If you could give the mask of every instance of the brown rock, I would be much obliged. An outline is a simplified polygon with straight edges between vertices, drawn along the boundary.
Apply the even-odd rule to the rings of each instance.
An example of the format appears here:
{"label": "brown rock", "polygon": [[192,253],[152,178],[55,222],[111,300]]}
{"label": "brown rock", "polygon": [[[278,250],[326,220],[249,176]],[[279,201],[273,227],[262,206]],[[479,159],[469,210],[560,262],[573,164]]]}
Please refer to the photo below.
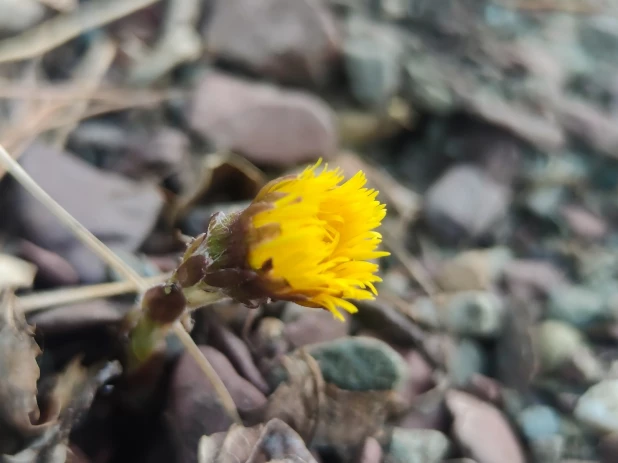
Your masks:
{"label": "brown rock", "polygon": [[397,422],[397,426],[406,429],[433,429],[445,432],[448,430],[450,416],[443,400],[435,400],[431,399],[426,404],[424,400],[418,407],[415,407],[408,412]]}
{"label": "brown rock", "polygon": [[[198,367],[192,357],[185,352],[179,359],[172,376],[167,409],[166,414],[169,426],[176,440],[181,457],[178,461],[195,461],[199,438],[203,436],[225,431],[231,426],[232,422],[221,405],[210,382]],[[267,402],[264,395],[235,371],[232,365],[223,354],[211,347],[201,346],[200,349],[210,362],[231,395],[240,412],[246,412],[262,406]]]}
{"label": "brown rock", "polygon": [[[152,228],[159,215],[163,199],[156,186],[134,182],[114,174],[106,173],[91,166],[76,157],[40,143],[35,143],[28,148],[20,160],[22,166],[44,190],[58,202],[78,221],[112,249],[131,253],[136,251]],[[38,246],[57,253],[76,269],[82,282],[99,282],[105,278],[105,265],[89,250],[44,206],[18,185],[14,186],[11,209],[26,238]]]}
{"label": "brown rock", "polygon": [[455,390],[447,392],[446,399],[447,405],[454,418],[453,428],[455,437],[466,453],[479,463],[525,463],[524,455],[520,444],[517,440],[516,436],[503,414],[496,408],[487,403],[480,400],[471,395]]}
{"label": "brown rock", "polygon": [[433,370],[431,366],[417,350],[409,350],[402,354],[408,366],[409,375],[401,389],[402,396],[410,402],[417,396],[431,389],[434,385],[432,374]]}
{"label": "brown rock", "polygon": [[348,323],[342,323],[334,319],[330,312],[319,310],[306,309],[306,312],[301,314],[299,318],[286,324],[284,328],[284,335],[292,347],[296,348],[311,344],[334,340],[347,335],[348,327]]}
{"label": "brown rock", "polygon": [[220,323],[212,324],[209,333],[209,343],[219,350],[224,353],[236,369],[243,377],[249,381],[258,389],[266,395],[269,391],[269,387],[254,362],[248,347],[243,340],[238,337],[229,329]]}
{"label": "brown rock", "polygon": [[528,287],[542,295],[546,295],[553,289],[567,282],[564,275],[557,267],[546,261],[519,259],[507,263],[504,270],[504,276],[508,284],[512,285]]}
{"label": "brown rock", "polygon": [[300,83],[319,82],[324,78],[330,63],[339,49],[339,37],[334,20],[324,2],[317,0],[217,0],[213,8],[211,19],[205,32],[207,45],[213,54],[233,61],[242,63],[253,70],[278,79]]}
{"label": "brown rock", "polygon": [[365,441],[359,453],[356,458],[356,463],[380,463],[382,460],[382,448],[377,440],[372,437],[368,437]]}
{"label": "brown rock", "polygon": [[36,282],[45,286],[53,286],[76,285],[79,281],[79,276],[77,272],[69,262],[58,254],[42,248],[27,240],[21,240],[19,247],[19,254],[22,258],[31,262],[37,266]]}
{"label": "brown rock", "polygon": [[310,94],[294,91],[283,91],[269,85],[251,83],[219,73],[213,73],[206,76],[197,87],[188,115],[190,124],[194,129],[212,140],[218,148],[236,150],[254,162],[287,166],[316,159],[320,157],[329,158],[333,155],[337,145],[334,115],[325,103]]}
{"label": "brown rock", "polygon": [[474,249],[465,251],[460,253],[453,258],[445,262],[436,276],[436,280],[442,289],[448,292],[453,292],[471,290],[489,290],[495,281],[501,273],[503,268],[511,259],[510,253],[507,249],[499,248],[492,248],[490,249]]}
{"label": "brown rock", "polygon": [[568,226],[574,234],[582,238],[592,240],[598,240],[604,238],[609,231],[607,223],[601,218],[581,207],[576,205],[564,205],[560,211],[563,218],[566,222]]}
{"label": "brown rock", "polygon": [[509,188],[494,181],[479,168],[469,165],[459,165],[450,169],[431,186],[426,195],[425,206],[425,216],[431,229],[441,237],[450,242],[457,242],[462,239],[469,238],[479,238],[487,235],[494,226],[505,217],[511,198],[511,192]]}
{"label": "brown rock", "polygon": [[43,333],[47,336],[70,332],[77,332],[99,326],[100,327],[105,326],[109,327],[121,323],[128,312],[133,308],[133,304],[115,303],[102,299],[82,303],[60,307],[38,312],[28,318],[29,322],[36,326],[37,330]]}
{"label": "brown rock", "polygon": [[603,437],[599,443],[598,452],[599,450],[600,463],[615,463],[618,459],[618,433],[614,433]]}
{"label": "brown rock", "polygon": [[186,184],[190,180],[191,168],[190,156],[188,151],[190,142],[187,136],[178,130],[167,127],[161,127],[153,133],[139,134],[130,137],[126,151],[112,168],[125,175],[137,178],[142,178],[147,175],[153,175],[159,178],[167,177],[178,172]]}

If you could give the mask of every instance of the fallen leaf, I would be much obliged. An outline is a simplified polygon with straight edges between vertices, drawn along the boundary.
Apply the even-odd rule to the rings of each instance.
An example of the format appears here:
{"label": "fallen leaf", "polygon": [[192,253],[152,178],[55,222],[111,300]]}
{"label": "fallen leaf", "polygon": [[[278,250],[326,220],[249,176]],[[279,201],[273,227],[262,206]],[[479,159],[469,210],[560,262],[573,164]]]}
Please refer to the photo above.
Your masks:
{"label": "fallen leaf", "polygon": [[287,423],[302,436],[304,440],[312,445],[320,446],[325,445],[338,447],[359,446],[369,437],[376,437],[380,442],[385,440],[385,424],[387,419],[400,411],[403,404],[396,392],[391,390],[377,391],[346,391],[324,382],[317,360],[305,353],[304,355],[292,357],[287,356],[282,359],[283,365],[288,374],[288,380],[280,385],[269,398],[264,414],[264,419],[268,420],[278,418]]}
{"label": "fallen leaf", "polygon": [[199,440],[198,463],[266,463],[270,462],[285,463],[317,463],[306,447],[301,437],[285,423],[277,419],[272,419],[266,423],[249,428],[237,425],[232,426],[226,433],[220,433],[209,436],[204,436]]}
{"label": "fallen leaf", "polygon": [[42,434],[46,426],[36,424],[40,418],[40,412],[36,401],[37,387],[37,382],[40,372],[36,359],[41,352],[33,337],[33,330],[26,322],[22,314],[13,310],[12,302],[9,296],[5,296],[0,303],[0,448],[0,454],[13,454],[22,450],[28,441]]}
{"label": "fallen leaf", "polygon": [[[226,152],[212,154],[206,157],[199,167],[199,176],[192,190],[188,191],[178,199],[169,214],[168,220],[172,225],[186,217],[189,212],[201,205],[222,200],[241,201],[248,201],[252,199],[266,182],[265,177],[261,171],[250,162],[238,155]],[[206,221],[210,217],[205,217]]]}
{"label": "fallen leaf", "polygon": [[3,455],[3,461],[7,463],[64,463],[69,456],[68,447],[68,441],[71,430],[89,408],[96,391],[101,385],[120,372],[120,365],[115,362],[94,365],[88,368],[82,366],[79,356],[69,363],[65,370],[54,378],[50,378],[47,382],[48,393],[42,394],[42,403],[40,420],[42,424],[38,428],[44,432],[33,441],[29,442],[27,447],[16,454],[12,456]]}

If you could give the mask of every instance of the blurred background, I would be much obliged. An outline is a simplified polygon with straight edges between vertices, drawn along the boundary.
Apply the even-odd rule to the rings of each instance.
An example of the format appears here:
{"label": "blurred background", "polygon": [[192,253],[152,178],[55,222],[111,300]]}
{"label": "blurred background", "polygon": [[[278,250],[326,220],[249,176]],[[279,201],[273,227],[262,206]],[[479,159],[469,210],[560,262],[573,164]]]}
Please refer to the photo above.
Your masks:
{"label": "blurred background", "polygon": [[144,368],[130,370],[122,361],[136,301],[135,290],[4,169],[0,168],[0,450],[2,462],[152,462],[249,463],[285,462],[352,463],[618,463],[618,1],[607,0],[0,0],[0,144],[46,192],[152,285],[177,266],[185,247],[180,235],[198,236],[214,212],[243,209],[267,180],[299,170],[320,158],[350,175],[362,169],[390,211],[381,231],[390,256],[381,260],[383,280],[376,301],[359,303],[359,313],[339,323],[328,313],[279,302],[252,309],[225,301],[193,313],[191,335],[233,398],[243,423],[234,425],[209,381],[173,335]]}

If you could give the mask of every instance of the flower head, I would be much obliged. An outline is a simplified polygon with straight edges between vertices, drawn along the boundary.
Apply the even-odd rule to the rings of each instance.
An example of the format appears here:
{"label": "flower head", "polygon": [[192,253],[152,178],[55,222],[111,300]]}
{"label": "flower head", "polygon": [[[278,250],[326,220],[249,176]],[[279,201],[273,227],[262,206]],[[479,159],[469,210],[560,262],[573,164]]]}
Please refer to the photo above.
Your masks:
{"label": "flower head", "polygon": [[382,236],[376,231],[386,214],[385,206],[376,199],[378,192],[365,187],[366,179],[361,171],[346,181],[340,169],[329,170],[327,166],[320,170],[319,162],[298,175],[285,177],[272,181],[263,188],[248,208],[236,214],[212,219],[209,230],[199,245],[192,245],[184,259],[199,257],[197,265],[206,271],[198,273],[202,282],[215,287],[238,299],[253,300],[264,298],[293,301],[303,306],[328,309],[338,318],[343,319],[339,307],[353,314],[358,309],[346,299],[373,299],[376,293],[374,283],[381,281],[377,274],[378,264],[372,261],[389,253],[377,250]]}

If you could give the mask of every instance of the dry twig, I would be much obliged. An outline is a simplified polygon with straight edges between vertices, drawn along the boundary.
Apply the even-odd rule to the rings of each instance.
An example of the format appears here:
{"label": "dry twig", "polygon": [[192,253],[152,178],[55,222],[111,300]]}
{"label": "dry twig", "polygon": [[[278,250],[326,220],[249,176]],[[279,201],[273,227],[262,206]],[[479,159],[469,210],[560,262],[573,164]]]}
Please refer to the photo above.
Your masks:
{"label": "dry twig", "polygon": [[32,28],[16,36],[0,41],[0,63],[29,59],[39,56],[63,44],[87,31],[107,24],[160,1],[158,0],[96,0],[89,2],[83,3],[75,10],[68,13],[55,16],[39,25]]}
{"label": "dry twig", "polygon": [[394,257],[398,259],[408,273],[411,278],[415,280],[427,295],[434,295],[438,293],[438,290],[431,277],[419,262],[412,256],[408,252],[403,245],[399,244],[399,241],[392,236],[387,230],[381,230],[384,238],[384,244],[392,253]]}
{"label": "dry twig", "polygon": [[[74,72],[77,80],[85,80],[85,85],[83,91],[86,95],[91,96],[99,86],[101,80],[108,70],[112,63],[116,54],[117,49],[114,43],[107,36],[101,37],[90,46],[84,58],[79,64]],[[90,102],[88,98],[75,102],[66,110],[67,116],[71,119],[70,123],[59,129],[58,130],[55,137],[55,145],[59,147],[64,147],[67,139],[72,130],[76,127],[82,116],[88,108]]]}
{"label": "dry twig", "polygon": [[[96,299],[111,297],[129,293],[136,291],[135,285],[130,281],[121,281],[119,282],[106,283],[70,288],[65,288],[54,290],[40,292],[22,296],[17,299],[17,306],[22,312],[27,313],[62,305],[69,305]],[[143,279],[149,285],[155,285],[165,281],[171,274],[162,274]]]}

